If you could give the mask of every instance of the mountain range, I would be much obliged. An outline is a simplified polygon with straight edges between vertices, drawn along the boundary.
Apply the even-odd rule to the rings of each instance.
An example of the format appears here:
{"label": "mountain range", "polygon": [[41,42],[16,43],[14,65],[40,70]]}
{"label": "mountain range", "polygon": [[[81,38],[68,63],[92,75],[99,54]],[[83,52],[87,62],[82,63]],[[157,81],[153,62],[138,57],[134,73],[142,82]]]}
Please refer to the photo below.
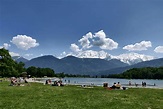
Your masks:
{"label": "mountain range", "polygon": [[95,52],[97,51],[88,50],[77,54],[76,57],[83,58],[98,58],[107,60],[116,59],[120,60],[121,61],[130,65],[132,65],[143,61],[147,61],[155,59],[155,57],[147,55],[135,53],[134,52],[121,54],[122,55],[116,55],[118,56],[114,55],[114,56],[103,51]]}
{"label": "mountain range", "polygon": [[25,63],[25,67],[27,68],[31,66],[39,67],[44,68],[50,68],[54,70],[57,73],[63,72],[69,74],[78,74],[97,75],[105,75],[119,73],[125,72],[124,71],[132,68],[149,67],[156,67],[163,66],[163,58],[146,61],[140,60],[141,62],[131,65],[128,64],[123,62],[118,59],[111,59],[109,60],[97,58],[80,58],[72,56],[69,56],[59,59],[51,55],[45,55],[47,56],[43,56],[31,59],[32,60],[28,60],[22,57],[13,57],[14,60],[18,62],[20,62],[21,61]]}
{"label": "mountain range", "polygon": [[68,56],[64,58],[60,59],[57,58],[51,55],[47,55],[47,56],[38,57],[30,60],[30,61],[25,62],[25,66],[28,67],[33,66],[37,67],[46,68],[46,67],[51,68],[56,72],[63,72],[69,74],[86,74],[93,75],[93,72],[97,72],[99,71],[106,70],[114,68],[128,66],[128,64],[126,64],[118,60],[115,60],[115,59],[107,61],[107,60],[96,58],[79,58],[72,56]]}

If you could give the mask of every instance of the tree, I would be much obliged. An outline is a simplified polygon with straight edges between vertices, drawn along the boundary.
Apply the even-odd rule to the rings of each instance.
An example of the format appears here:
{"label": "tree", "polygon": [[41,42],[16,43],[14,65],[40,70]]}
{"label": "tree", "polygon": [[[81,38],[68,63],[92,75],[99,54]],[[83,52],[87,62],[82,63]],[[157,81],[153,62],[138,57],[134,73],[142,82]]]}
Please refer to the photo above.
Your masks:
{"label": "tree", "polygon": [[19,62],[17,65],[17,69],[19,73],[25,72],[27,70],[23,67],[26,65],[22,62]]}
{"label": "tree", "polygon": [[29,67],[28,67],[26,71],[28,75],[34,76],[38,77],[36,76],[37,72],[37,68],[33,66]]}
{"label": "tree", "polygon": [[54,77],[55,75],[55,73],[53,69],[47,68],[38,68],[40,67],[37,68],[33,66],[30,67],[26,69],[28,70],[26,70],[28,75],[30,75],[36,77],[45,77],[43,76]]}
{"label": "tree", "polygon": [[23,72],[21,72],[23,69],[23,64],[21,63],[19,64],[12,59],[10,53],[9,55],[9,51],[3,48],[1,48],[0,51],[0,76],[5,77],[18,76]]}

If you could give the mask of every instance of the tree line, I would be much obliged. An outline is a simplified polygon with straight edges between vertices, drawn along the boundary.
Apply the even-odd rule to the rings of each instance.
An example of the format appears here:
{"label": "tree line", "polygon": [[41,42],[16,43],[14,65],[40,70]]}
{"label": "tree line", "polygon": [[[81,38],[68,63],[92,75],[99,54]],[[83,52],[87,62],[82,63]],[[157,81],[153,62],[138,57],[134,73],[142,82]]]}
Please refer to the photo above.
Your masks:
{"label": "tree line", "polygon": [[113,74],[105,75],[101,75],[102,78],[106,77],[109,78],[119,78],[134,79],[163,79],[163,66],[161,67],[151,67],[137,68],[133,68],[126,71],[120,74]]}
{"label": "tree line", "polygon": [[58,73],[54,73],[56,72],[52,69],[48,68],[42,68],[31,66],[32,67],[28,67],[26,70],[27,74],[31,76],[32,77],[45,77],[43,76],[52,77],[62,77],[60,78],[69,77],[89,77],[89,75],[85,75],[73,74],[65,74],[64,72]]}

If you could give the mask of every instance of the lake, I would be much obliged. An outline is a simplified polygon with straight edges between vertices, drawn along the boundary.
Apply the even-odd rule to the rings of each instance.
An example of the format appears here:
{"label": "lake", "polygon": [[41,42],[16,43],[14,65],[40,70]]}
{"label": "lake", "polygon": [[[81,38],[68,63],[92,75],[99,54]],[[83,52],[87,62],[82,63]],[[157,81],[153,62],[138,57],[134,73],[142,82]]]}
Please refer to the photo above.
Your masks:
{"label": "lake", "polygon": [[[135,84],[138,84],[138,87],[143,87],[141,86],[142,82],[146,82],[147,86],[145,87],[159,88],[163,88],[163,80],[154,80],[150,79],[152,80],[146,79],[122,79],[106,78],[69,78],[67,77],[62,79],[63,83],[68,84],[84,85],[89,85],[93,84],[97,86],[103,86],[103,83],[108,83],[109,86],[112,86],[114,83],[115,81],[116,83],[119,82],[123,85],[121,86],[128,86],[129,82],[130,81],[132,85],[132,87],[136,87]],[[154,85],[155,83],[155,87]]]}

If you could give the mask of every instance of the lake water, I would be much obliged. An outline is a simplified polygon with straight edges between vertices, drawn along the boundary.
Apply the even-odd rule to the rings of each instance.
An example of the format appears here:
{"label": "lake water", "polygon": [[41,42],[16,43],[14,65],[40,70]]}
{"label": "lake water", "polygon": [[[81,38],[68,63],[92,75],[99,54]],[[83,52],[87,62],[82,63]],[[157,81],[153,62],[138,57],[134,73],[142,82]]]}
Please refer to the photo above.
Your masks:
{"label": "lake water", "polygon": [[[121,86],[128,86],[129,82],[130,81],[132,85],[132,87],[136,87],[135,84],[138,84],[138,87],[143,87],[141,86],[142,82],[146,82],[147,86],[145,87],[159,88],[163,88],[163,80],[154,80],[150,79],[152,80],[144,79],[121,79],[105,78],[64,78],[62,79],[63,83],[68,84],[84,85],[89,85],[93,84],[97,86],[103,86],[103,83],[108,83],[108,86],[112,86],[114,83],[115,81],[116,83],[119,82],[123,85]],[[153,85],[155,84],[156,86]]]}

